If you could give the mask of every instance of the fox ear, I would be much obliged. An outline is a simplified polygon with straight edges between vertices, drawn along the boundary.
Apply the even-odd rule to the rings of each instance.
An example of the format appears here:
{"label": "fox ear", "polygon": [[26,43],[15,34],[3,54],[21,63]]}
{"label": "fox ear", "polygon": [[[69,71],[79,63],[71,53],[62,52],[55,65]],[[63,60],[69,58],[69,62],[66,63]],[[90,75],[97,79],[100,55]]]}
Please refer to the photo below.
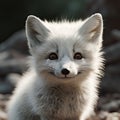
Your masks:
{"label": "fox ear", "polygon": [[91,41],[95,41],[97,38],[101,37],[102,39],[103,29],[103,22],[101,14],[97,13],[93,15],[92,16],[85,20],[79,31],[79,33],[80,35],[85,37],[87,39]]}
{"label": "fox ear", "polygon": [[32,15],[28,16],[28,17],[26,21],[26,33],[28,41],[28,44],[30,48],[32,48],[38,45],[45,40],[45,38],[48,34],[50,32],[46,26],[45,26],[43,21],[36,17]]}

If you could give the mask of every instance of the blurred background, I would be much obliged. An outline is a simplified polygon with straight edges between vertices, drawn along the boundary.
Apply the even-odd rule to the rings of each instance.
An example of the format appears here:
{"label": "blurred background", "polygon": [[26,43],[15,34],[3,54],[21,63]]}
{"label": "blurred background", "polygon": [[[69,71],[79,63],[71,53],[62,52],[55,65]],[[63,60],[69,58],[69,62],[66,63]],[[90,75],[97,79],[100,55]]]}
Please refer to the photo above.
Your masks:
{"label": "blurred background", "polygon": [[28,68],[26,64],[28,59],[27,56],[29,55],[26,38],[24,29],[26,19],[28,15],[35,15],[39,17],[43,20],[49,20],[47,21],[56,20],[60,20],[64,18],[71,20],[85,19],[87,17],[97,12],[101,13],[103,17],[104,21],[104,36],[103,49],[105,53],[104,55],[106,60],[105,65],[105,74],[102,80],[100,90],[100,98],[96,110],[97,115],[91,119],[102,120],[116,120],[115,118],[117,115],[118,120],[120,120],[120,113],[119,115],[120,109],[120,0],[17,0],[0,0],[0,120],[6,120],[6,112],[5,107],[6,103],[11,95],[23,72],[27,71]]}

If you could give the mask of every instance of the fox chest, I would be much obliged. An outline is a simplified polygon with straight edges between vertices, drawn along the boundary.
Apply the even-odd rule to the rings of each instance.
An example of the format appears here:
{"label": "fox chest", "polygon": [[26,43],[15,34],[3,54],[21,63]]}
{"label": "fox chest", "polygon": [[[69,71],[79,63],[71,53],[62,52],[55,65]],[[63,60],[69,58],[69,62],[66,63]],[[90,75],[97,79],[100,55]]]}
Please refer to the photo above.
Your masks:
{"label": "fox chest", "polygon": [[52,88],[52,89],[45,93],[43,95],[41,92],[37,98],[36,104],[37,110],[41,114],[48,115],[46,116],[62,117],[60,116],[71,118],[69,117],[77,116],[81,113],[85,103],[84,95],[80,94],[79,92],[73,91],[72,92],[60,90],[58,88],[56,89],[57,88]]}

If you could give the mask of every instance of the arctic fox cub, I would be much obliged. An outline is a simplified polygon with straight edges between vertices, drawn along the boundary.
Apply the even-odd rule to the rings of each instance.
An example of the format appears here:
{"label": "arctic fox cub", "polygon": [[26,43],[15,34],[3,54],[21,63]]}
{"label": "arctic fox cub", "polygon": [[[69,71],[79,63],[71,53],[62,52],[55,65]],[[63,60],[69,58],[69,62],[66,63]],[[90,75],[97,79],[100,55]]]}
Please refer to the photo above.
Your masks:
{"label": "arctic fox cub", "polygon": [[99,78],[102,74],[101,70],[103,67],[103,61],[101,49],[102,45],[103,23],[101,14],[97,13],[83,21],[79,21],[71,22],[63,20],[62,22],[44,22],[38,18],[32,15],[28,16],[26,23],[26,33],[28,41],[29,48],[32,56],[31,59],[31,66],[29,71],[23,78],[18,85],[10,102],[8,106],[8,120],[85,120],[92,114],[94,110],[94,106],[96,103],[98,97],[97,94],[97,89],[99,85]]}

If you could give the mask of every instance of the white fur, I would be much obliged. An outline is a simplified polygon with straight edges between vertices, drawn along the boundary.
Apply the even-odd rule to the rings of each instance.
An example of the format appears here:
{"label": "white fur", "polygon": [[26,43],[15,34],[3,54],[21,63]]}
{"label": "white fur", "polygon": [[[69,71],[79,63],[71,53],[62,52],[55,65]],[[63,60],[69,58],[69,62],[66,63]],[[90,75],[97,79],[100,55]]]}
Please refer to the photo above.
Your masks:
{"label": "white fur", "polygon": [[[72,120],[84,120],[90,116],[93,112],[97,99],[97,88],[99,84],[99,79],[98,79],[101,75],[101,70],[103,66],[103,61],[101,49],[102,44],[103,24],[101,14],[97,13],[83,21],[70,22],[66,21],[58,22],[52,22],[42,21],[38,18],[34,16],[29,16],[26,23],[26,32],[28,40],[28,44],[32,55],[30,71],[23,77],[20,83],[17,87],[13,96],[9,104],[8,111],[8,119],[11,120]],[[83,58],[79,60],[74,59],[74,54],[78,52],[82,54]],[[52,53],[56,53],[59,59],[50,60],[48,56]],[[67,69],[69,72],[69,74],[65,75],[60,72],[64,69]]]}

